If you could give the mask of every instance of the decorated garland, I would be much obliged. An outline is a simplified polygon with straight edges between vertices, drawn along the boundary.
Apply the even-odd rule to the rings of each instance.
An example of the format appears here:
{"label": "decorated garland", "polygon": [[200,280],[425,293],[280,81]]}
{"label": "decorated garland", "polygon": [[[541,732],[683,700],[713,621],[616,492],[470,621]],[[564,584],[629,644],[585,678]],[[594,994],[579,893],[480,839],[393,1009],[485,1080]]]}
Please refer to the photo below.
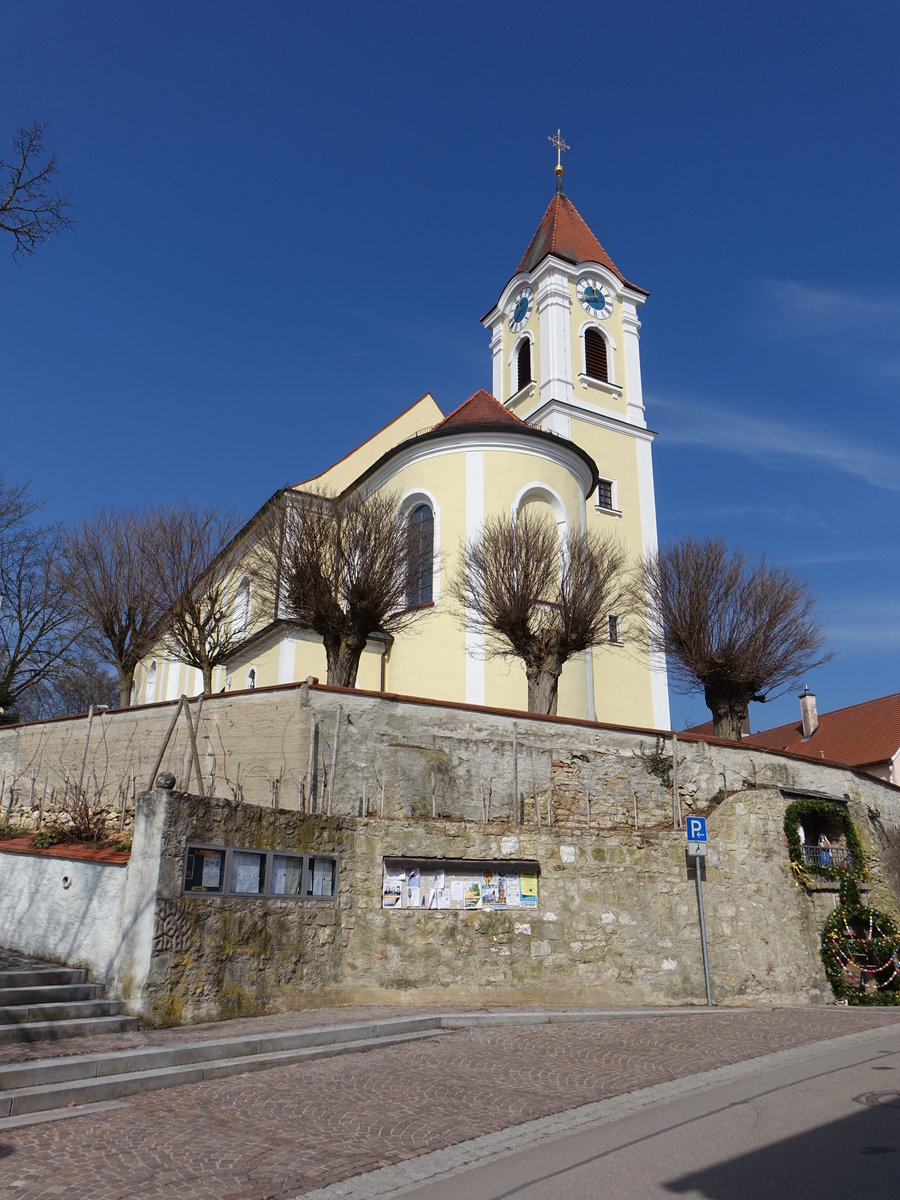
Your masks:
{"label": "decorated garland", "polygon": [[[788,844],[788,848],[795,876],[800,877],[805,873],[838,879],[848,876],[863,877],[865,873],[864,857],[858,836],[845,806],[831,801],[810,797],[792,802],[785,810],[784,829]],[[804,860],[799,830],[800,823],[809,817],[829,819],[841,827],[851,862],[849,867],[831,866],[809,863]]]}
{"label": "decorated garland", "polygon": [[900,1004],[900,930],[890,916],[862,904],[856,883],[848,877],[841,882],[841,904],[827,918],[822,936],[821,953],[825,970],[836,996],[845,998],[854,1005]]}

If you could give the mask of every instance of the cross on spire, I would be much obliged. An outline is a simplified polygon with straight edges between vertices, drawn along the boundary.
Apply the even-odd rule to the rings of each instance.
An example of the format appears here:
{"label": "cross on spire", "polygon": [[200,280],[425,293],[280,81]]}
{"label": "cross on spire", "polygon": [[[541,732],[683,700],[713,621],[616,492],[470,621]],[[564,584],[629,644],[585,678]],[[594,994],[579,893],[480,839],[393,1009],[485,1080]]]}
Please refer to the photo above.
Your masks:
{"label": "cross on spire", "polygon": [[557,190],[562,191],[561,181],[564,170],[561,161],[561,153],[565,150],[571,149],[562,136],[559,128],[554,135],[548,135],[548,139],[557,151],[557,164],[555,168],[555,172],[557,179]]}

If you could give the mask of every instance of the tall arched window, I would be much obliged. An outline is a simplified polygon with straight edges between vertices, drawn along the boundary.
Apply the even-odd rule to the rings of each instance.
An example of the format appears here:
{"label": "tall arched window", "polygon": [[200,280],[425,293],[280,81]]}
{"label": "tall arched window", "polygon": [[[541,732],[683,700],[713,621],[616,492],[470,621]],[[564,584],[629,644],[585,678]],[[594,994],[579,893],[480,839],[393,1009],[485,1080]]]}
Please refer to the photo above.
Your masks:
{"label": "tall arched window", "polygon": [[585,357],[585,372],[588,377],[602,381],[607,382],[609,378],[606,340],[598,330],[590,328],[585,331],[584,337]]}
{"label": "tall arched window", "polygon": [[153,703],[156,699],[157,675],[157,663],[154,659],[150,665],[145,686],[145,703]]}
{"label": "tall arched window", "polygon": [[254,689],[256,686],[256,668],[251,667],[248,673],[247,682],[247,689]]}
{"label": "tall arched window", "polygon": [[414,607],[430,603],[433,599],[434,539],[434,517],[431,507],[427,504],[422,503],[413,508],[409,515],[409,539],[407,569],[407,606]]}
{"label": "tall arched window", "polygon": [[515,390],[519,391],[528,386],[532,380],[531,355],[531,343],[528,338],[524,338],[517,352],[517,386]]}
{"label": "tall arched window", "polygon": [[239,636],[247,633],[249,624],[251,589],[250,577],[245,575],[238,586],[235,597],[233,616],[233,628],[234,634]]}

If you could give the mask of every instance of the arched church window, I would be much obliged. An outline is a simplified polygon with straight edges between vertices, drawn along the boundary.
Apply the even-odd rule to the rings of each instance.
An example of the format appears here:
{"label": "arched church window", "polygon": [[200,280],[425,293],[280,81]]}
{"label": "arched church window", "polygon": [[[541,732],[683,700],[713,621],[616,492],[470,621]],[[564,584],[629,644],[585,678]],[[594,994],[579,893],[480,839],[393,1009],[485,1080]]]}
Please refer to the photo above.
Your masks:
{"label": "arched church window", "polygon": [[517,353],[517,385],[516,390],[520,391],[531,383],[532,379],[531,354],[531,341],[525,337],[519,347]]}
{"label": "arched church window", "polygon": [[604,336],[597,330],[589,327],[585,332],[584,336],[585,358],[585,372],[588,377],[605,382],[609,380],[608,369],[607,346]]}
{"label": "arched church window", "polygon": [[427,504],[422,503],[413,508],[409,516],[409,537],[407,571],[407,606],[414,607],[431,603],[433,599],[434,539],[434,517],[431,507]]}
{"label": "arched church window", "polygon": [[157,663],[155,659],[150,664],[145,687],[145,702],[150,703],[154,702],[156,698],[157,676]]}
{"label": "arched church window", "polygon": [[238,586],[235,598],[233,618],[233,630],[236,635],[245,635],[248,629],[250,609],[251,585],[249,577],[245,575]]}
{"label": "arched church window", "polygon": [[248,673],[247,680],[247,688],[252,689],[256,687],[256,669],[251,667]]}

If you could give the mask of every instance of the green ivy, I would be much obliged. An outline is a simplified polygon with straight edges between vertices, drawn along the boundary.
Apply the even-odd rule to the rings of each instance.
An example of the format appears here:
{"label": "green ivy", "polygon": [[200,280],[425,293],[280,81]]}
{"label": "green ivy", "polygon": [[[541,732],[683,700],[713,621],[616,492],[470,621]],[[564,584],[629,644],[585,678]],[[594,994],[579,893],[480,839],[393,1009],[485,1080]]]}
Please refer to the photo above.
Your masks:
{"label": "green ivy", "polygon": [[[861,904],[858,887],[852,878],[841,882],[841,905],[829,914],[822,933],[821,955],[826,974],[837,998],[846,998],[851,1005],[900,1005],[900,973],[894,974],[900,961],[900,928],[887,914]],[[860,985],[854,986],[847,978],[843,964],[848,959],[876,968],[875,972],[860,973]],[[865,978],[879,985],[873,988],[861,986]],[[852,933],[854,925],[863,930],[861,935]]]}
{"label": "green ivy", "polygon": [[[792,802],[785,810],[784,828],[791,860],[801,871],[833,879],[841,879],[850,874],[861,878],[865,872],[864,856],[858,836],[845,806],[825,799],[809,797]],[[804,862],[798,824],[808,817],[830,818],[841,826],[852,863],[848,869],[836,866],[826,867]]]}
{"label": "green ivy", "polygon": [[639,751],[639,755],[646,771],[651,775],[660,780],[664,787],[668,788],[672,786],[672,758],[665,754],[665,741],[657,735],[654,751],[646,753],[642,742]]}

